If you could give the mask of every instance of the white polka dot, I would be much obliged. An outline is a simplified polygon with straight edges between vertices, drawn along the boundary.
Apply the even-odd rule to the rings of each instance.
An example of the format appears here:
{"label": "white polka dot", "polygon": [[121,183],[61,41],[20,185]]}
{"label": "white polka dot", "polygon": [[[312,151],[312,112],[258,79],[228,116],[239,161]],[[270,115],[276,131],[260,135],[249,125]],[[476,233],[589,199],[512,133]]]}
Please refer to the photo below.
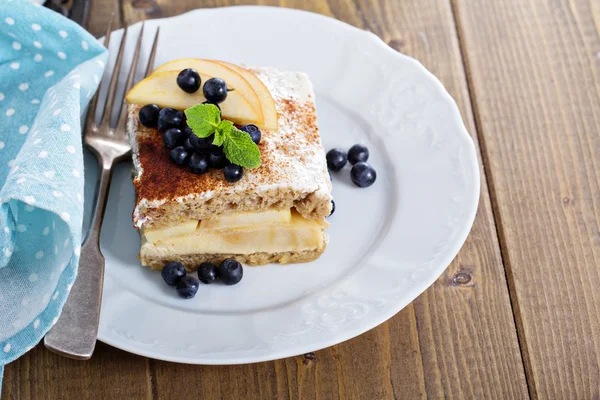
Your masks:
{"label": "white polka dot", "polygon": [[11,351],[11,344],[9,343],[7,343],[4,347],[3,349],[5,353],[7,353]]}
{"label": "white polka dot", "polygon": [[71,131],[71,127],[69,125],[65,124],[63,124],[60,129],[62,130],[60,131],[66,132]]}
{"label": "white polka dot", "polygon": [[76,247],[74,250],[74,254],[79,257],[80,255],[81,250],[80,247]]}
{"label": "white polka dot", "polygon": [[69,144],[66,148],[67,151],[72,154],[75,153],[76,150],[74,146],[70,145]]}
{"label": "white polka dot", "polygon": [[10,234],[10,229],[9,228],[5,226],[4,228],[4,232],[8,234],[9,232]]}
{"label": "white polka dot", "polygon": [[31,103],[34,104],[39,104],[40,102],[40,100],[38,99],[35,99],[31,100]]}
{"label": "white polka dot", "polygon": [[19,85],[19,90],[21,91],[25,91],[29,88],[29,84],[25,82]]}
{"label": "white polka dot", "polygon": [[57,191],[53,191],[53,195],[58,198],[64,197],[63,196],[63,194],[62,193]]}
{"label": "white polka dot", "polygon": [[12,45],[13,49],[18,51],[21,50],[22,47],[20,43],[16,41],[12,43]]}
{"label": "white polka dot", "polygon": [[87,41],[83,41],[82,40],[81,45],[84,50],[88,50],[89,49],[89,45]]}
{"label": "white polka dot", "polygon": [[46,151],[41,151],[38,155],[39,158],[47,158],[48,156],[48,152]]}
{"label": "white polka dot", "polygon": [[76,82],[72,84],[73,88],[78,89],[80,89],[81,86],[79,82]]}
{"label": "white polka dot", "polygon": [[72,171],[73,175],[74,176],[78,178],[80,177],[80,173],[77,169],[73,169]]}
{"label": "white polka dot", "polygon": [[15,162],[15,160],[13,159],[8,162],[8,166],[12,168],[14,166]]}
{"label": "white polka dot", "polygon": [[38,260],[43,258],[44,256],[44,252],[42,251],[38,251],[35,256]]}
{"label": "white polka dot", "polygon": [[14,25],[15,22],[14,19],[10,18],[11,17],[7,17],[6,16],[5,21],[8,25]]}
{"label": "white polka dot", "polygon": [[43,56],[42,55],[38,53],[39,54],[35,54],[34,59],[37,62],[41,62],[43,60]]}
{"label": "white polka dot", "polygon": [[38,145],[37,144],[41,143],[42,139],[38,138],[39,139],[35,139],[33,143],[34,145]]}
{"label": "white polka dot", "polygon": [[40,49],[42,48],[42,44],[38,41],[34,41],[33,43],[36,48]]}
{"label": "white polka dot", "polygon": [[25,296],[22,300],[21,303],[22,306],[26,306],[30,303],[30,299],[29,298]]}
{"label": "white polka dot", "polygon": [[67,212],[63,212],[62,214],[61,212],[61,220],[62,218],[65,222],[69,222],[70,218],[70,216]]}
{"label": "white polka dot", "polygon": [[12,109],[8,109],[5,114],[7,115],[5,116],[13,116],[11,115],[15,114],[15,110],[11,108]]}
{"label": "white polka dot", "polygon": [[21,178],[17,179],[16,183],[19,184],[21,184],[25,182],[26,180],[26,178]]}
{"label": "white polka dot", "polygon": [[59,115],[62,111],[63,110],[59,108],[57,109],[53,112],[53,115],[55,116]]}
{"label": "white polka dot", "polygon": [[33,205],[35,202],[35,198],[32,196],[25,196],[24,199],[25,203],[27,203],[29,205]]}
{"label": "white polka dot", "polygon": [[55,317],[52,322],[52,325],[56,324],[58,320],[58,317]]}
{"label": "white polka dot", "polygon": [[[28,279],[30,282],[34,282],[38,280],[38,275],[34,273],[30,275],[29,275]],[[37,259],[37,255],[36,253],[36,257]]]}
{"label": "white polka dot", "polygon": [[67,57],[65,53],[63,52],[58,52],[57,55],[60,59],[65,60]]}
{"label": "white polka dot", "polygon": [[35,320],[33,325],[34,329],[38,329],[40,325],[40,321],[41,320],[37,319]]}
{"label": "white polka dot", "polygon": [[41,26],[38,24],[32,24],[32,26],[31,26],[34,31],[39,31],[41,30]]}
{"label": "white polka dot", "polygon": [[64,38],[68,37],[68,33],[66,31],[62,30],[61,31],[60,29],[59,34],[62,38]]}
{"label": "white polka dot", "polygon": [[30,212],[34,211],[35,208],[34,207],[30,205],[27,205],[24,207],[25,211]]}
{"label": "white polka dot", "polygon": [[5,143],[2,141],[0,141],[0,150],[4,148],[5,147]]}
{"label": "white polka dot", "polygon": [[10,249],[6,248],[4,248],[4,253],[6,257],[10,257],[12,255],[12,251]]}
{"label": "white polka dot", "polygon": [[27,229],[25,225],[21,224],[17,225],[17,231],[21,232],[25,232]]}
{"label": "white polka dot", "polygon": [[44,172],[44,176],[47,178],[54,178],[55,176],[55,171],[49,170],[51,171],[46,171]]}
{"label": "white polka dot", "polygon": [[0,92],[0,101],[3,101],[5,97],[3,93]]}
{"label": "white polka dot", "polygon": [[52,77],[50,76],[54,75],[54,71],[52,70],[47,71],[44,75],[46,76],[44,77]]}
{"label": "white polka dot", "polygon": [[29,128],[27,127],[29,126],[23,125],[21,127],[20,125],[19,132],[20,134],[24,134],[28,132]]}
{"label": "white polka dot", "polygon": [[42,234],[45,236],[49,234],[50,228],[47,226],[43,229]]}
{"label": "white polka dot", "polygon": [[20,63],[18,62],[12,62],[10,65],[10,67],[14,70],[18,70],[20,67]]}
{"label": "white polka dot", "polygon": [[52,298],[54,300],[56,300],[58,298],[59,294],[59,292],[57,291]]}
{"label": "white polka dot", "polygon": [[65,238],[64,244],[65,249],[70,243],[70,239],[68,238],[66,240]]}

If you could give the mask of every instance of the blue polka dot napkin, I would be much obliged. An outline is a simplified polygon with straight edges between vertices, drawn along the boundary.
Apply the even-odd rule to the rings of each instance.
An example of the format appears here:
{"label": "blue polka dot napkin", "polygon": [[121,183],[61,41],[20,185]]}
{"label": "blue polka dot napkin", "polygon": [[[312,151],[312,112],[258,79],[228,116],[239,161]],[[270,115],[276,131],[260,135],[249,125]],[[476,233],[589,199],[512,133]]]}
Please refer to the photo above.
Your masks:
{"label": "blue polka dot napkin", "polygon": [[100,81],[107,57],[107,51],[88,33],[75,23],[47,9],[23,0],[0,0],[0,328],[0,386],[4,364],[14,360],[36,345],[56,321],[76,276],[81,244],[84,182],[81,132],[81,118]]}

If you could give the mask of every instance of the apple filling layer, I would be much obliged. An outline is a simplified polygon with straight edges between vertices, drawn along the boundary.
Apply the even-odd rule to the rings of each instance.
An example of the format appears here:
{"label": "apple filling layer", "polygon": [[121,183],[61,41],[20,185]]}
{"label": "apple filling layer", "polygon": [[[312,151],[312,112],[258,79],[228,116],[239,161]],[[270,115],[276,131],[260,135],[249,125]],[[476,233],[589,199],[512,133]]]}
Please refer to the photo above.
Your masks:
{"label": "apple filling layer", "polygon": [[290,210],[271,210],[266,212],[256,213],[240,213],[224,215],[208,220],[186,222],[174,227],[170,227],[157,230],[145,230],[144,235],[147,243],[159,249],[180,254],[250,254],[262,252],[274,253],[299,251],[322,248],[324,240],[324,229],[329,224],[323,220],[319,221],[307,220],[294,211]]}

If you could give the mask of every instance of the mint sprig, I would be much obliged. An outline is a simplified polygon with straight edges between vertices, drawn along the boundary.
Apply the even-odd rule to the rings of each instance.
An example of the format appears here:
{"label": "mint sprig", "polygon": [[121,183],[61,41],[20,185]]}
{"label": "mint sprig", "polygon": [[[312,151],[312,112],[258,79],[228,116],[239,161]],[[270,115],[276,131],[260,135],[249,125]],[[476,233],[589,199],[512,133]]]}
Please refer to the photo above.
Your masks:
{"label": "mint sprig", "polygon": [[246,168],[256,168],[261,165],[260,152],[259,148],[252,140],[249,134],[236,128],[231,121],[225,120],[221,120],[220,112],[216,105],[210,104],[199,104],[185,110],[188,125],[192,130],[194,134],[200,138],[205,138],[214,134],[213,144],[217,146],[223,146],[223,150],[226,157],[231,163],[239,165]]}

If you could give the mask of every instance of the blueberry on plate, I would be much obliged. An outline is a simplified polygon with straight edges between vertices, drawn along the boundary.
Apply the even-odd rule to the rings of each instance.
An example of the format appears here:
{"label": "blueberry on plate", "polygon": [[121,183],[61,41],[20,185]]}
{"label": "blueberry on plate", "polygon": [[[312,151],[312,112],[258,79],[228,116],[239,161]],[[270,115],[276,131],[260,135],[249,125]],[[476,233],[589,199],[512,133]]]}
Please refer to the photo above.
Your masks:
{"label": "blueberry on plate", "polygon": [[192,172],[196,174],[202,174],[208,171],[209,167],[208,162],[208,157],[204,154],[195,151],[189,159],[188,164]]}
{"label": "blueberry on plate", "polygon": [[368,164],[364,162],[358,162],[352,167],[351,172],[351,179],[354,184],[362,188],[368,187],[372,185],[375,181],[377,175],[375,169]]}
{"label": "blueberry on plate", "polygon": [[195,93],[200,88],[201,84],[201,78],[197,71],[191,68],[188,68],[183,70],[178,74],[177,79],[177,83],[180,88],[187,93]]}
{"label": "blueberry on plate", "polygon": [[173,148],[169,153],[170,158],[175,164],[180,165],[184,164],[188,158],[189,154],[182,145],[177,147]]}
{"label": "blueberry on plate", "polygon": [[353,165],[359,162],[366,162],[369,157],[369,151],[367,147],[361,144],[355,144],[349,149],[347,157],[349,162]]}
{"label": "blueberry on plate", "polygon": [[333,214],[335,211],[335,204],[334,200],[331,200],[331,202],[332,208],[330,213],[329,216],[333,215]]}
{"label": "blueberry on plate", "polygon": [[214,263],[205,262],[200,265],[198,269],[198,276],[200,281],[205,284],[209,284],[213,282],[217,279],[217,267]]}
{"label": "blueberry on plate", "polygon": [[204,84],[203,88],[203,92],[204,96],[209,103],[217,104],[222,102],[226,99],[228,90],[226,83],[223,79],[216,77],[207,80]]}
{"label": "blueberry on plate", "polygon": [[234,183],[240,180],[243,176],[243,169],[241,166],[234,164],[229,164],[224,167],[224,176],[227,182],[232,183]]}
{"label": "blueberry on plate", "polygon": [[142,107],[139,112],[139,119],[142,124],[143,125],[149,128],[153,128],[157,126],[159,116],[160,108],[157,104],[150,104]]}
{"label": "blueberry on plate", "polygon": [[347,155],[344,151],[340,149],[334,148],[327,152],[326,157],[328,168],[336,172],[341,170],[345,166],[347,162]]}
{"label": "blueberry on plate", "polygon": [[189,136],[190,141],[191,145],[200,150],[208,148],[211,146],[214,138],[214,134],[204,138],[199,137],[193,133]]}
{"label": "blueberry on plate", "polygon": [[221,147],[212,146],[210,151],[209,158],[209,166],[214,169],[221,169],[228,165],[229,163]]}
{"label": "blueberry on plate", "polygon": [[181,128],[183,123],[184,117],[182,112],[173,108],[163,108],[159,113],[157,125],[160,130],[165,131],[171,128]]}
{"label": "blueberry on plate", "polygon": [[240,282],[243,276],[243,270],[242,266],[238,261],[234,259],[228,258],[221,262],[218,268],[218,276],[225,285],[234,285]]}
{"label": "blueberry on plate", "polygon": [[250,136],[253,142],[258,145],[260,143],[262,134],[260,130],[256,125],[252,124],[248,124],[241,127],[240,130],[248,133]]}
{"label": "blueberry on plate", "polygon": [[183,144],[185,139],[185,135],[180,129],[176,128],[170,128],[164,132],[163,136],[163,140],[166,147],[170,149],[174,148]]}
{"label": "blueberry on plate", "polygon": [[191,143],[189,138],[187,139],[186,139],[183,145],[184,149],[190,154],[194,153],[196,150],[196,149]]}
{"label": "blueberry on plate", "polygon": [[184,266],[179,262],[170,262],[162,269],[161,274],[162,277],[167,284],[171,286],[175,286],[180,279],[186,276],[186,270]]}
{"label": "blueberry on plate", "polygon": [[179,296],[186,299],[190,299],[196,296],[199,286],[199,280],[191,276],[185,276],[178,281],[176,287],[177,292]]}

